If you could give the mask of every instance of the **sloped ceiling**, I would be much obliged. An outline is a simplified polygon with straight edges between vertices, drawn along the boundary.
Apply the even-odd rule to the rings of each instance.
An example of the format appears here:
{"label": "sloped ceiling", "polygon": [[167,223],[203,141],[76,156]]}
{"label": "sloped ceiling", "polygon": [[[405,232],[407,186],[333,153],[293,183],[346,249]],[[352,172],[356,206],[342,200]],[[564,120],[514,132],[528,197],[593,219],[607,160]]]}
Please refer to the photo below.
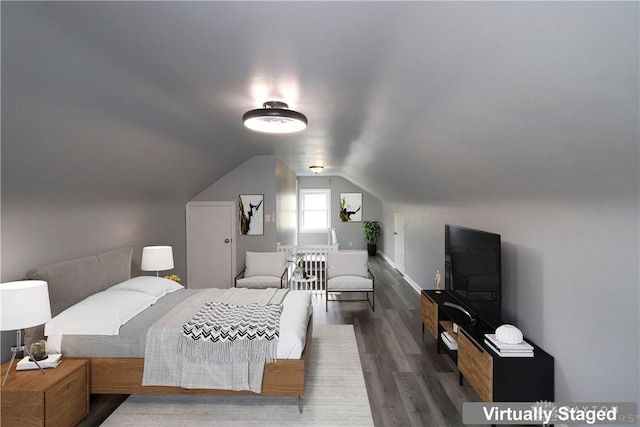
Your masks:
{"label": "sloped ceiling", "polygon": [[[107,197],[173,197],[187,200],[251,156],[275,154],[300,175],[309,174],[310,164],[325,164],[325,174],[342,175],[387,201],[418,203],[487,197],[558,197],[638,188],[638,3],[595,2],[133,2],[2,2],[2,156],[3,194],[28,192],[43,197],[80,197],[96,190]],[[271,99],[283,100],[309,118],[309,127],[302,133],[284,136],[262,135],[243,129],[241,114]]]}

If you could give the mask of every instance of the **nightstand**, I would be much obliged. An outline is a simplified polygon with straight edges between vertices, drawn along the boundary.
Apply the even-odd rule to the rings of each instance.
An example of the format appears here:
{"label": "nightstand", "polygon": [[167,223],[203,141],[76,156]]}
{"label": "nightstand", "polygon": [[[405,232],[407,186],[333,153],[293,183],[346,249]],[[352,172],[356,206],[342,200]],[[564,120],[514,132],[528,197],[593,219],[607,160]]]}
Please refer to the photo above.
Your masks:
{"label": "nightstand", "polygon": [[[39,370],[16,371],[14,363],[5,385],[1,390],[1,417],[2,425],[21,426],[51,426],[60,427],[77,425],[89,412],[89,363],[87,359],[67,359],[63,358],[61,362],[56,368],[46,369],[44,374]],[[2,364],[1,373],[4,377],[9,362]]]}

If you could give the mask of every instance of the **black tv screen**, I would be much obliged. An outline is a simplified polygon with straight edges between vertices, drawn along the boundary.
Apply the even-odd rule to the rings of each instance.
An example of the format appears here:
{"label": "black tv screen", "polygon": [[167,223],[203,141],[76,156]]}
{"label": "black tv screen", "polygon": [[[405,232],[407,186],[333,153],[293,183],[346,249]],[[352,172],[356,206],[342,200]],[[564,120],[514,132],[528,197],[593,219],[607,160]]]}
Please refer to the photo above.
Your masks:
{"label": "black tv screen", "polygon": [[499,234],[452,225],[445,225],[445,288],[466,307],[490,324],[500,324],[501,320],[501,239]]}

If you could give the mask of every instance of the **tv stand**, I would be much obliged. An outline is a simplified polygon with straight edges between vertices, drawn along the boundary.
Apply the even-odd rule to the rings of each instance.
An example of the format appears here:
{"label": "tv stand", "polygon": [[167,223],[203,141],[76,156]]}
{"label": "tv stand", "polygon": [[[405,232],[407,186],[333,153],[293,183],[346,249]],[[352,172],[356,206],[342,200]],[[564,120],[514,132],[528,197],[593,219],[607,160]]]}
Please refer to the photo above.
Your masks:
{"label": "tv stand", "polygon": [[[438,352],[444,349],[458,366],[461,386],[465,378],[484,402],[521,402],[554,401],[554,358],[529,340],[525,340],[534,346],[534,357],[502,357],[490,350],[484,342],[484,334],[493,333],[499,325],[491,324],[480,317],[473,314],[463,307],[446,291],[439,292],[424,289],[421,293],[421,310],[422,330],[424,335],[425,326],[429,333],[438,343]],[[458,344],[458,350],[451,350],[440,336],[444,330],[455,338]],[[458,324],[457,333],[453,325],[454,323]]]}

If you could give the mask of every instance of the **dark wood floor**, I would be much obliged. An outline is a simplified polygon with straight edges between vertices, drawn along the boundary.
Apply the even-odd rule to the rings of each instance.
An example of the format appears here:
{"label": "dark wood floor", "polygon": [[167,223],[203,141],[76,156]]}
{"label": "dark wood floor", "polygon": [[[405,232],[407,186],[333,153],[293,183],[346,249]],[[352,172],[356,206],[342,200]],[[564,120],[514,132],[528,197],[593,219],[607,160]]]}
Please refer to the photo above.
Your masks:
{"label": "dark wood floor", "polygon": [[426,331],[423,336],[420,315],[420,296],[403,278],[401,274],[379,255],[370,258],[369,266],[376,279],[375,286],[376,311],[372,312],[366,303],[346,303],[330,302],[328,314],[324,309],[324,297],[314,295],[314,323],[319,324],[353,324],[356,335],[375,426],[462,426],[462,401],[481,401],[470,386],[459,386],[457,369],[451,359],[443,354],[437,354],[436,342]]}
{"label": "dark wood floor", "polygon": [[[457,369],[449,357],[444,354],[437,354],[436,342],[428,333],[422,334],[419,294],[403,279],[402,275],[379,256],[370,257],[369,265],[376,279],[375,312],[364,302],[329,302],[329,311],[325,312],[324,295],[314,295],[314,324],[353,324],[355,331],[375,426],[462,426],[462,401],[481,401],[470,385],[459,386]],[[127,396],[92,396],[90,415],[82,422],[81,426],[98,426]]]}

